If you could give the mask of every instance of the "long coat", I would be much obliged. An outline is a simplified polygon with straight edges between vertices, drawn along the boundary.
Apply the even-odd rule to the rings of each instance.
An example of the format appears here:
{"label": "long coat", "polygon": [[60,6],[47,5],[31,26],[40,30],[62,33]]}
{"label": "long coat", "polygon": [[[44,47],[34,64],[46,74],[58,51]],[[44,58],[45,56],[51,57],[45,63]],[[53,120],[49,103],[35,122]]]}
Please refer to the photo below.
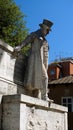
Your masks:
{"label": "long coat", "polygon": [[28,63],[25,76],[24,81],[24,85],[26,88],[27,89],[32,90],[37,89],[41,89],[43,85],[43,81],[42,83],[43,78],[47,78],[49,76],[47,76],[48,60],[48,45],[46,39],[42,37],[40,33],[38,32],[40,31],[35,31],[37,32],[32,33],[27,37],[23,43],[23,45],[25,41],[25,45],[26,44],[31,42],[31,49],[30,54],[28,59]]}

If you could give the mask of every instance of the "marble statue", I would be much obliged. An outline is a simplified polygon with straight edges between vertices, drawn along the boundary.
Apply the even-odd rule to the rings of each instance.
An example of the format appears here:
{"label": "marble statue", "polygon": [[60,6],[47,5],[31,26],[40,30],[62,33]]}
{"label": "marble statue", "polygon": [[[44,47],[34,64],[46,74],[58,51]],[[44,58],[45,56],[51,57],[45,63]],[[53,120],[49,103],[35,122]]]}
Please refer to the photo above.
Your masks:
{"label": "marble statue", "polygon": [[54,24],[50,21],[45,19],[44,18],[43,23],[39,24],[40,27],[41,28],[36,31],[29,34],[24,40],[21,44],[21,45],[15,47],[14,50],[16,52],[20,52],[22,48],[29,44],[30,42],[31,44],[31,48],[27,66],[24,80],[24,86],[27,91],[29,91],[29,93],[33,92],[33,95],[36,97],[41,98],[45,100],[49,99],[48,98],[48,77],[47,73],[48,65],[48,52],[49,46],[47,41],[45,37],[46,37],[47,33],[48,35],[51,30],[51,26]]}

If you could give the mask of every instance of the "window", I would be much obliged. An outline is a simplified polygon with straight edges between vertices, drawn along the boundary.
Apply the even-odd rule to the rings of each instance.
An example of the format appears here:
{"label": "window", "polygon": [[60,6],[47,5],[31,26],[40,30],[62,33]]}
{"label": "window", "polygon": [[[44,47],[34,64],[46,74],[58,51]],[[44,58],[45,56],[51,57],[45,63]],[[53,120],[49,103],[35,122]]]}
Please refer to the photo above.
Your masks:
{"label": "window", "polygon": [[51,70],[50,73],[52,75],[56,74],[55,73],[55,70]]}
{"label": "window", "polygon": [[68,111],[71,112],[73,112],[73,98],[71,97],[62,97],[62,104],[63,106],[67,106],[68,107]]}

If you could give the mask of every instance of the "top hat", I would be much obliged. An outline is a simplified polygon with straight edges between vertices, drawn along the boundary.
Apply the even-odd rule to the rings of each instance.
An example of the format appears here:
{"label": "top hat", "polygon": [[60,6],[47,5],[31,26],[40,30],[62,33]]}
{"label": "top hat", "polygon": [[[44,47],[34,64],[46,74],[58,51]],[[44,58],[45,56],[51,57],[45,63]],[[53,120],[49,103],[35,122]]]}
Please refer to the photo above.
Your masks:
{"label": "top hat", "polygon": [[51,32],[51,29],[50,29],[53,24],[51,21],[45,19],[44,18],[43,23],[39,24],[40,27],[43,27],[45,24],[50,30]]}

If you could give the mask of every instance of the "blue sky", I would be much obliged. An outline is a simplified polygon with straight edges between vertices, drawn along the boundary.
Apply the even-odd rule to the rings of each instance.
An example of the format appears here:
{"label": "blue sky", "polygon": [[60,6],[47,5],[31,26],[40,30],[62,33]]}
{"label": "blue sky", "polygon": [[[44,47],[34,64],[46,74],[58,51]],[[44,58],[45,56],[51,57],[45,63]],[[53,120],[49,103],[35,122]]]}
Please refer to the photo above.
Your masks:
{"label": "blue sky", "polygon": [[30,29],[29,32],[35,31],[35,30],[39,29],[39,23],[42,23],[43,21],[43,19],[47,19],[51,20],[54,24],[52,27],[52,32],[50,32],[50,33],[46,38],[48,41],[50,47],[49,56],[49,63],[53,62],[56,59],[58,59],[66,57],[73,57],[73,0],[15,0],[16,3],[20,8],[23,13],[26,14],[27,17],[25,19],[27,23],[26,26]]}

